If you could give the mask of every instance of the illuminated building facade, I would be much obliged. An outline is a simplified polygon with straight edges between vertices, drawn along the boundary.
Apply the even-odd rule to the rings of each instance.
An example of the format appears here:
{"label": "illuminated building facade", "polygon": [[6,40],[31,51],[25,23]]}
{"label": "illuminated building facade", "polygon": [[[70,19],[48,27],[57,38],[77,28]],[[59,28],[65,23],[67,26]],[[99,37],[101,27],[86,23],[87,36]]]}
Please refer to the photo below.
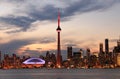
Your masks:
{"label": "illuminated building facade", "polygon": [[105,64],[106,60],[106,54],[103,50],[103,43],[100,43],[99,46],[99,62],[102,68],[107,64]]}
{"label": "illuminated building facade", "polygon": [[116,66],[120,66],[120,38],[117,42],[117,46],[114,47],[113,51],[113,55],[115,63]]}
{"label": "illuminated building facade", "polygon": [[117,55],[117,66],[120,66],[120,51]]}

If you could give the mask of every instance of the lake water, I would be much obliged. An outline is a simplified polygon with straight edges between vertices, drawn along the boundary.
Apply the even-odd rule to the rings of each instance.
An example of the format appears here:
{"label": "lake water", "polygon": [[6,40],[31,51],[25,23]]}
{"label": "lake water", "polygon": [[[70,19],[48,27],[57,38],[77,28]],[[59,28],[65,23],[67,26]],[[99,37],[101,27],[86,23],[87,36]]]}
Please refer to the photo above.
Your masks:
{"label": "lake water", "polygon": [[0,69],[0,79],[120,79],[120,69],[14,69],[4,70]]}

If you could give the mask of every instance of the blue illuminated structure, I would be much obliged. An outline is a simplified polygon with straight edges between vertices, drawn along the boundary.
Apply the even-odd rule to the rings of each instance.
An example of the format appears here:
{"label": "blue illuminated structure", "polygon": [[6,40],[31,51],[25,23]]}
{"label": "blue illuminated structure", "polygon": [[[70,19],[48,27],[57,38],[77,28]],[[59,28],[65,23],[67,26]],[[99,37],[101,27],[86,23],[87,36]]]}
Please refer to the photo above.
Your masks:
{"label": "blue illuminated structure", "polygon": [[45,60],[44,60],[40,58],[30,58],[26,60],[22,63],[25,64],[45,64]]}

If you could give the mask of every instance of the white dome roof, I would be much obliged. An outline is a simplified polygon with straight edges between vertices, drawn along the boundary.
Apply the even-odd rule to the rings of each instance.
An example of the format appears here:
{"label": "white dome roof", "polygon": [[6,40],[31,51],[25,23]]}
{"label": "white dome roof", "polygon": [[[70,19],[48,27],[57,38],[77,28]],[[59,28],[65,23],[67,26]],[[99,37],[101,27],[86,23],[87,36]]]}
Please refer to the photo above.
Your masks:
{"label": "white dome roof", "polygon": [[26,60],[22,63],[27,64],[45,64],[45,60],[44,60],[40,58],[30,58]]}

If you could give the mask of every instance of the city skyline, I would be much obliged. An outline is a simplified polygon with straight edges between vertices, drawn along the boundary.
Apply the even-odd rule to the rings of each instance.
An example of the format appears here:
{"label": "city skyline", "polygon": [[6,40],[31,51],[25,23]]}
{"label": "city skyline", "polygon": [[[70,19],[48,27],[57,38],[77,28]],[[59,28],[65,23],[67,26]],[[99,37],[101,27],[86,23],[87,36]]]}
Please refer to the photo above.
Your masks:
{"label": "city skyline", "polygon": [[15,53],[19,55],[37,55],[41,54],[42,51],[52,51],[57,50],[57,35],[55,30],[57,27],[57,12],[58,8],[60,8],[61,16],[61,28],[63,28],[63,30],[61,34],[61,44],[62,50],[66,50],[68,45],[69,46],[73,46],[75,48],[82,48],[86,49],[89,48],[94,52],[99,51],[99,44],[102,43],[104,44],[104,39],[108,38],[110,43],[110,49],[113,49],[113,45],[114,46],[118,45],[116,43],[117,39],[119,39],[120,31],[119,33],[120,25],[119,21],[120,19],[120,13],[119,9],[120,5],[120,1],[118,0],[105,0],[107,1],[102,0],[98,1],[90,0],[83,0],[57,1],[53,0],[49,1],[41,0],[43,1],[35,0],[37,1],[31,0],[25,0],[27,1],[22,0],[18,2],[15,0],[9,2],[9,0],[4,0],[6,1],[0,1],[0,8],[1,12],[0,13],[0,50],[4,53],[11,53],[9,54]]}

